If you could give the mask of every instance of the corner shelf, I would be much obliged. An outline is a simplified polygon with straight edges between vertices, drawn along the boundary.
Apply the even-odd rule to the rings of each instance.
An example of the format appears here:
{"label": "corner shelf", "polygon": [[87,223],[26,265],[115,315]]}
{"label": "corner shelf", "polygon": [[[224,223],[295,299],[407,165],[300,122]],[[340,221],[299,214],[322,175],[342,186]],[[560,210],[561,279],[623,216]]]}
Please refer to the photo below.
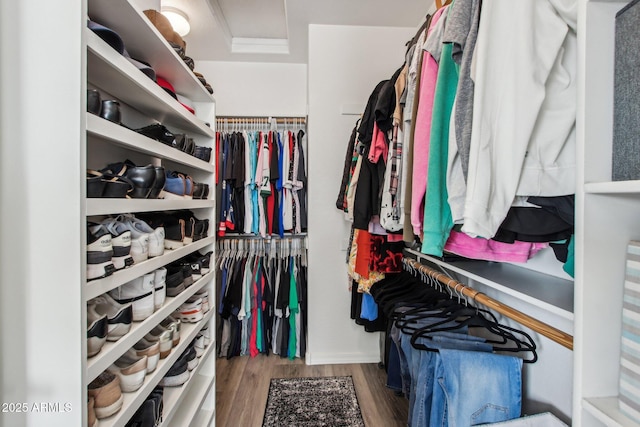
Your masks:
{"label": "corner shelf", "polygon": [[617,396],[611,397],[589,398],[583,399],[583,406],[585,410],[607,426],[624,427],[639,427],[640,423],[635,422],[624,415],[619,411]]}
{"label": "corner shelf", "polygon": [[640,180],[634,180],[630,181],[619,181],[601,182],[585,183],[585,192],[591,194],[636,194],[640,195]]}

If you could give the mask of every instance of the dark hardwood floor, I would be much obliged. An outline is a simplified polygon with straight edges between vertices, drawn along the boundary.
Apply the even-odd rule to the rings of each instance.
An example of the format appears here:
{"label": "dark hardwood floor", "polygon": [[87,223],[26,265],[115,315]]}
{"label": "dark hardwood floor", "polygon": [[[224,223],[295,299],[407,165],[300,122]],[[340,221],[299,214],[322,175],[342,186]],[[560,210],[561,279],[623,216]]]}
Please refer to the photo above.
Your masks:
{"label": "dark hardwood floor", "polygon": [[301,358],[293,361],[275,356],[260,355],[254,358],[246,356],[228,359],[217,359],[216,364],[216,427],[261,427],[271,378],[342,376],[350,375],[353,379],[364,422],[367,427],[396,427],[406,426],[408,403],[407,399],[396,395],[386,387],[386,373],[375,364],[316,365],[308,367]]}

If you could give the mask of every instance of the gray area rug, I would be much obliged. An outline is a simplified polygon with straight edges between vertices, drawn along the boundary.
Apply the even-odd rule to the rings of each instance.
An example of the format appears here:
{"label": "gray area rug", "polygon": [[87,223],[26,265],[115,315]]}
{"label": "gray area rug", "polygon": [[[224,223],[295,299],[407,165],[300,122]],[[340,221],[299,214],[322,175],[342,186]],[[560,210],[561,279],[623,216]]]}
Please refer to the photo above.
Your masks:
{"label": "gray area rug", "polygon": [[338,377],[306,378],[275,378],[271,380],[268,398],[263,421],[263,427],[282,427],[286,426],[305,427],[325,426],[330,427],[364,427],[364,424],[351,375]]}

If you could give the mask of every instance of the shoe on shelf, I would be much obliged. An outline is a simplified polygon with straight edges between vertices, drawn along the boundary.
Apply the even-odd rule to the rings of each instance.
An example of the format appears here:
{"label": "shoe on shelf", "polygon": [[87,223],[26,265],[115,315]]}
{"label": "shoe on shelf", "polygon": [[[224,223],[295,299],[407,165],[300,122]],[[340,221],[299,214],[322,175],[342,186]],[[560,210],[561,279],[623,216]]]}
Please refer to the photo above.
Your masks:
{"label": "shoe on shelf", "polygon": [[208,163],[210,162],[211,158],[212,148],[203,146],[196,146],[195,149],[194,156]]}
{"label": "shoe on shelf", "polygon": [[180,248],[184,246],[185,228],[184,221],[172,215],[162,212],[154,212],[150,213],[144,213],[138,214],[138,218],[146,222],[151,228],[163,227],[165,232],[164,247],[171,250]]}
{"label": "shoe on shelf", "polygon": [[132,347],[138,357],[147,356],[147,366],[146,370],[147,374],[148,374],[154,371],[160,358],[160,341],[150,341],[143,337]]}
{"label": "shoe on shelf", "polygon": [[157,342],[159,343],[160,359],[166,358],[170,353],[173,347],[172,342],[172,331],[167,329],[160,325],[156,325],[151,331],[144,336],[144,339],[152,343]]}
{"label": "shoe on shelf", "polygon": [[192,341],[184,352],[186,354],[188,371],[191,371],[196,368],[199,362],[195,348]]}
{"label": "shoe on shelf", "polygon": [[87,356],[92,357],[99,353],[107,340],[108,330],[108,319],[106,315],[101,315],[94,311],[87,310]]}
{"label": "shoe on shelf", "polygon": [[163,378],[159,381],[159,385],[165,387],[173,387],[180,386],[188,381],[190,374],[188,369],[188,365],[187,354],[183,353],[169,369]]}
{"label": "shoe on shelf", "polygon": [[194,183],[193,199],[205,200],[208,198],[209,190],[209,185],[205,183],[196,183],[198,182]]}
{"label": "shoe on shelf", "polygon": [[174,217],[184,221],[184,237],[183,241],[185,245],[192,243],[194,237],[195,227],[197,219],[191,210],[180,210],[172,213]]}
{"label": "shoe on shelf", "polygon": [[166,267],[167,269],[166,288],[166,295],[170,297],[174,297],[178,295],[186,289],[184,281],[184,275],[183,270],[181,265],[170,264]]}
{"label": "shoe on shelf", "polygon": [[191,298],[195,299],[200,298],[202,301],[202,308],[203,314],[206,314],[210,309],[210,307],[208,295],[209,295],[208,291],[204,288],[202,288],[191,297]]}
{"label": "shoe on shelf", "polygon": [[166,145],[175,146],[175,135],[170,131],[163,125],[159,123],[155,123],[135,130],[134,131],[154,140],[158,141]]}
{"label": "shoe on shelf", "polygon": [[171,317],[173,316],[169,316],[163,320],[160,324],[162,326],[166,329],[171,330],[172,334],[172,346],[174,347],[178,345],[180,341],[180,337],[181,321],[178,319]]}
{"label": "shoe on shelf", "polygon": [[141,321],[153,314],[154,310],[155,273],[151,272],[132,280],[109,292],[111,297],[121,304],[131,303],[133,314],[133,321]]}
{"label": "shoe on shelf", "polygon": [[123,402],[123,397],[120,385],[119,377],[112,373],[104,371],[88,385],[88,396],[94,400],[94,409],[96,418],[101,419],[108,417],[116,413],[121,409]]}
{"label": "shoe on shelf", "polygon": [[156,178],[156,174],[155,167],[151,164],[143,166],[138,166],[129,160],[125,160],[124,162],[112,163],[100,171],[104,173],[110,173],[114,175],[127,177],[133,184],[133,189],[129,194],[132,198],[145,199],[149,197],[149,195],[153,189]]}
{"label": "shoe on shelf", "polygon": [[190,301],[188,300],[184,303],[176,310],[175,315],[183,322],[192,323],[196,323],[203,319],[202,298],[195,298]]}
{"label": "shoe on shelf", "polygon": [[115,175],[107,171],[106,172],[87,169],[87,198],[125,198],[129,192],[133,190],[133,184],[128,178]]}
{"label": "shoe on shelf", "polygon": [[173,171],[167,170],[165,183],[163,191],[165,199],[184,200],[187,188],[186,178],[183,174]]}
{"label": "shoe on shelf", "polygon": [[204,274],[208,274],[210,270],[210,262],[213,251],[210,251],[204,254],[203,254],[199,252],[193,253],[200,258],[198,258],[201,265],[201,272],[204,276]]}
{"label": "shoe on shelf", "polygon": [[154,308],[157,312],[163,305],[166,299],[166,282],[167,268],[162,267],[154,271],[155,276],[154,279],[154,284],[155,288],[154,295]]}
{"label": "shoe on shelf", "polygon": [[204,336],[200,334],[199,334],[194,338],[193,342],[193,346],[196,352],[196,355],[199,359],[203,354],[205,349],[204,342]]}
{"label": "shoe on shelf", "polygon": [[207,347],[208,347],[211,341],[210,336],[208,325],[206,326],[205,326],[201,329],[199,334],[203,336],[204,338],[204,346]]}
{"label": "shoe on shelf", "polygon": [[123,214],[118,217],[132,233],[132,238],[146,234],[148,235],[148,257],[156,257],[164,254],[164,249],[165,231],[163,227],[159,226],[154,229],[144,221],[130,214]]}
{"label": "shoe on shelf", "polygon": [[88,424],[87,422],[88,427],[96,427],[98,421],[96,417],[94,405],[95,405],[95,401],[93,397],[89,397],[87,405],[88,419]]}
{"label": "shoe on shelf", "polygon": [[108,218],[102,221],[102,225],[108,230],[112,237],[113,255],[112,260],[116,270],[119,270],[127,267],[133,265],[134,260],[130,253],[131,251],[131,232],[124,223],[113,218]]}
{"label": "shoe on shelf", "polygon": [[130,253],[135,263],[143,262],[149,258],[149,240],[150,238],[149,233],[142,232],[132,225],[130,221],[127,220],[130,218],[120,214],[116,219],[116,221],[122,223],[131,233],[131,246]]}
{"label": "shoe on shelf", "polygon": [[95,313],[94,316],[107,316],[108,322],[108,330],[107,341],[116,341],[129,332],[133,318],[133,309],[131,303],[121,304],[116,301],[108,294],[105,293],[88,301],[87,312]]}
{"label": "shoe on shelf", "polygon": [[206,238],[208,235],[209,224],[209,220],[207,219],[199,220],[197,219],[195,223],[193,237],[193,242]]}
{"label": "shoe on shelf", "polygon": [[164,167],[158,166],[154,166],[156,177],[151,191],[148,197],[150,199],[155,199],[162,198],[161,195],[166,179],[165,171]]}
{"label": "shoe on shelf", "polygon": [[108,371],[118,376],[120,380],[120,387],[123,392],[133,392],[138,390],[144,382],[147,366],[147,356],[138,356],[134,350],[129,349],[108,368]]}
{"label": "shoe on shelf", "polygon": [[112,260],[114,252],[112,242],[112,237],[108,229],[101,224],[91,223],[87,223],[87,280],[91,280],[109,276],[115,272],[115,267]]}
{"label": "shoe on shelf", "polygon": [[158,387],[149,395],[126,424],[125,427],[152,427],[159,426],[162,420],[163,406],[163,388]]}

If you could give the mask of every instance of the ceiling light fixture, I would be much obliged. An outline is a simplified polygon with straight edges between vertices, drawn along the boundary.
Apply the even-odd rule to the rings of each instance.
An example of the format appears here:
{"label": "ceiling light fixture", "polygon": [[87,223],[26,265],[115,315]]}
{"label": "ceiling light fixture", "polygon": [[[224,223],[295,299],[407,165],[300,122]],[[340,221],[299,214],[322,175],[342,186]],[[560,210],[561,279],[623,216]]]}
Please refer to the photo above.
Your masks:
{"label": "ceiling light fixture", "polygon": [[183,37],[187,35],[190,31],[190,25],[188,17],[184,12],[176,8],[172,7],[162,7],[161,12],[170,22],[173,28],[179,35]]}

